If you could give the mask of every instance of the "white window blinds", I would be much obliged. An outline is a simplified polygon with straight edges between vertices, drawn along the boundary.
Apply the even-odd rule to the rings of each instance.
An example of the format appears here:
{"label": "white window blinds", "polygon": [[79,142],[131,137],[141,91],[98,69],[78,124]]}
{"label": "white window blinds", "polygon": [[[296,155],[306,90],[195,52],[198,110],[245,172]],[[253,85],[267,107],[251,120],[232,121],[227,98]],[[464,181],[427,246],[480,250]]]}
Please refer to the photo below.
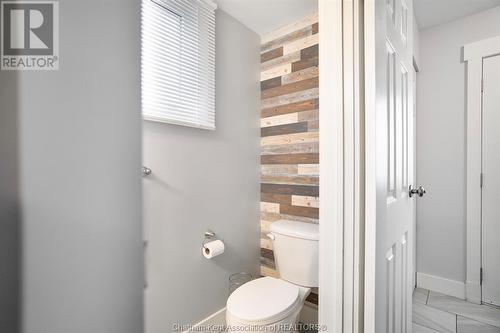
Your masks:
{"label": "white window blinds", "polygon": [[207,129],[215,129],[215,5],[209,0],[142,0],[142,67],[141,71],[142,91],[142,113],[145,120],[157,121]]}

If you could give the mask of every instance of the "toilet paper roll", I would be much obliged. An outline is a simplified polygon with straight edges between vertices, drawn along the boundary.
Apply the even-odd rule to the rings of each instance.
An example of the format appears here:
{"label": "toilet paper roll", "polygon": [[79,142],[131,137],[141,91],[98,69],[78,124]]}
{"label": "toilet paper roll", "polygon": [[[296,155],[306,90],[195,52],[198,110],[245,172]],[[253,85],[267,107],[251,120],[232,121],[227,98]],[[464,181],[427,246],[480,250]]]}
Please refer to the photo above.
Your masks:
{"label": "toilet paper roll", "polygon": [[202,248],[202,253],[205,258],[210,259],[219,255],[223,253],[225,249],[225,247],[224,243],[220,240],[213,240],[215,241],[206,242]]}

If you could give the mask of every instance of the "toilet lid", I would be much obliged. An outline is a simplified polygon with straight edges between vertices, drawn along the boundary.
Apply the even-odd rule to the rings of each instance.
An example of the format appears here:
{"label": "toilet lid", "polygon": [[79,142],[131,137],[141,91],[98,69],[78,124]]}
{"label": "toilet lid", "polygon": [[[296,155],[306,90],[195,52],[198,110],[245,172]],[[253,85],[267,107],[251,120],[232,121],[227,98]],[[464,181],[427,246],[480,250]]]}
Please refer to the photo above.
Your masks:
{"label": "toilet lid", "polygon": [[299,298],[299,287],[283,280],[270,277],[263,277],[247,283],[235,290],[228,299],[227,304],[227,310],[234,316],[242,320],[253,322],[257,322],[268,321],[272,319],[279,320],[287,316],[291,308],[295,307]]}

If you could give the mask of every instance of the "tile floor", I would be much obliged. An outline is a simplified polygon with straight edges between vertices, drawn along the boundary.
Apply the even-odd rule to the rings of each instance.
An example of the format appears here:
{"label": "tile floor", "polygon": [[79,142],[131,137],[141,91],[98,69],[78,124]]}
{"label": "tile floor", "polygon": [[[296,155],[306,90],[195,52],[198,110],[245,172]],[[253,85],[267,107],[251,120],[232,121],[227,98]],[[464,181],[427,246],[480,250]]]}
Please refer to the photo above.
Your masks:
{"label": "tile floor", "polygon": [[413,294],[413,333],[431,333],[442,332],[465,333],[500,333],[500,309],[485,305],[479,305],[467,302],[456,298],[420,288],[416,288]]}

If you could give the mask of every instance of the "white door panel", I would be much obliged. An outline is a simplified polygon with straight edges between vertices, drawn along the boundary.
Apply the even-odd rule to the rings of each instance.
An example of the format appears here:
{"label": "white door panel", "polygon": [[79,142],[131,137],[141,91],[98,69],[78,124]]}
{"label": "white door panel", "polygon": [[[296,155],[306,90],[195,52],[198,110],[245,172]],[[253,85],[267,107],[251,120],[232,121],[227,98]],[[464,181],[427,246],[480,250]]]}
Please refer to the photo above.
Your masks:
{"label": "white door panel", "polygon": [[483,122],[482,145],[482,169],[483,175],[482,202],[482,265],[483,269],[482,298],[483,302],[500,306],[500,193],[500,140],[500,56],[490,57],[483,60],[483,80],[484,84],[483,99]]}
{"label": "white door panel", "polygon": [[[374,277],[375,285],[373,311],[368,305],[367,310],[373,312],[374,328],[367,327],[367,332],[394,333],[411,332],[411,311],[413,282],[413,208],[415,199],[408,196],[408,188],[414,175],[413,102],[413,76],[412,17],[412,0],[375,0],[375,19],[371,28],[375,30],[375,78],[367,77],[367,84],[375,84],[377,108],[371,109],[367,104],[367,112],[375,111],[376,117],[373,123],[366,126],[374,126],[375,138],[376,144],[367,147],[375,147],[377,159],[375,163],[376,169],[376,221],[375,236],[367,233],[367,237],[375,237],[375,259],[368,255],[366,268],[374,267],[375,272],[366,272]],[[368,262],[374,260],[374,266]],[[373,164],[367,163],[367,167]]]}

